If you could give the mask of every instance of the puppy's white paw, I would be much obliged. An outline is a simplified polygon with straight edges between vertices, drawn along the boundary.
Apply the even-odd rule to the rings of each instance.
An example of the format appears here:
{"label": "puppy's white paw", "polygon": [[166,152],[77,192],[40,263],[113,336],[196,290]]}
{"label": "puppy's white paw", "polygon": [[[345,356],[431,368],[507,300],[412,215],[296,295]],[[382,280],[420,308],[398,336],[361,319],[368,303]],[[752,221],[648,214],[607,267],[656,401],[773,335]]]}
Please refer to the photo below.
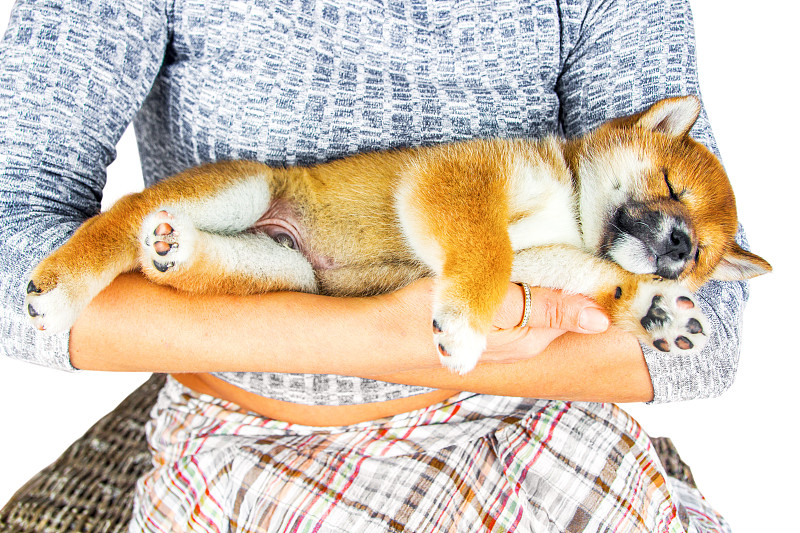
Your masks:
{"label": "puppy's white paw", "polygon": [[654,281],[640,284],[632,308],[633,312],[645,334],[647,341],[657,349],[663,352],[684,353],[700,351],[706,345],[708,327],[706,319],[689,291],[677,283]]}
{"label": "puppy's white paw", "polygon": [[26,291],[26,296],[24,304],[24,311],[36,329],[48,335],[68,330],[77,318],[80,312],[89,301],[80,301],[69,297],[67,292],[59,285],[45,292],[41,291],[32,279],[28,284]]}
{"label": "puppy's white paw", "polygon": [[178,268],[189,263],[195,248],[199,232],[187,217],[163,209],[149,215],[144,219],[140,234],[140,241],[142,248],[142,265],[152,273],[151,267],[162,273]]}
{"label": "puppy's white paw", "polygon": [[468,317],[455,313],[435,309],[433,322],[434,342],[438,350],[441,364],[452,371],[462,375],[472,370],[476,365],[486,346],[486,337],[473,329],[469,324]]}

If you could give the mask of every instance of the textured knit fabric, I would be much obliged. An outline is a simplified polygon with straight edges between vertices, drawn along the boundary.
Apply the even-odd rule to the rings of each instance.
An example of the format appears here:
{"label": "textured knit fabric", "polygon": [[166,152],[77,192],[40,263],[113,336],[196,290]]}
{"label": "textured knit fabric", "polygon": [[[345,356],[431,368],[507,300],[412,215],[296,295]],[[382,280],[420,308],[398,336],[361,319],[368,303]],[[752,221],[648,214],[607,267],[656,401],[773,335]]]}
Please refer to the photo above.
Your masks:
{"label": "textured knit fabric", "polygon": [[[0,49],[0,257],[0,352],[4,355],[69,370],[68,336],[41,337],[28,323],[21,309],[27,272],[99,208],[106,167],[113,159],[115,142],[134,119],[146,185],[199,162],[246,157],[274,164],[314,163],[361,151],[483,137],[535,136],[555,131],[574,136],[609,118],[638,111],[659,98],[699,93],[689,0],[413,0],[388,2],[377,0],[19,0]],[[738,361],[741,313],[747,290],[744,283],[709,283],[698,296],[713,328],[707,348],[699,355],[666,354],[644,347],[657,401],[716,396],[732,383]],[[221,372],[219,377],[257,394],[306,404],[340,404],[376,401],[417,394],[427,389],[345,377]],[[692,134],[714,150],[713,138],[704,113]]]}
{"label": "textured knit fabric", "polygon": [[237,405],[196,394],[171,379],[160,395],[148,428],[149,442],[155,453],[155,469],[139,481],[131,532],[260,532],[314,531],[332,533],[407,531],[432,533],[489,532],[561,533],[566,532],[723,532],[729,528],[696,489],[667,477],[644,431],[625,413],[614,405],[536,401],[464,393],[440,405],[378,421],[346,427],[318,428],[286,424],[241,412]]}

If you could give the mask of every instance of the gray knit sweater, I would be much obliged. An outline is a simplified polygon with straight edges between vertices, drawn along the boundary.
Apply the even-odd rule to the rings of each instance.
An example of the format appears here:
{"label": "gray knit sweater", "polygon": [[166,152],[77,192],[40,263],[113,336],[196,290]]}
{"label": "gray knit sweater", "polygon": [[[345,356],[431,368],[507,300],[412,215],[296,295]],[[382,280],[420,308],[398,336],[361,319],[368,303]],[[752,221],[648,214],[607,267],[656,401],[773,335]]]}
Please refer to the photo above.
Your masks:
{"label": "gray knit sweater", "polygon": [[[26,274],[43,257],[63,242],[82,221],[98,212],[107,165],[115,158],[115,144],[130,121],[135,123],[146,185],[200,162],[237,158],[256,159],[272,164],[314,163],[361,151],[482,137],[538,136],[555,130],[571,137],[611,117],[631,113],[662,97],[699,92],[689,0],[48,0],[20,0],[14,11],[0,51],[0,354],[69,371],[68,335],[45,338],[36,335],[21,311]],[[700,300],[714,327],[706,352],[696,356],[665,354],[644,347],[658,402],[718,395],[732,383],[738,361],[741,313],[747,290],[745,283],[711,283],[701,290]],[[339,376],[242,373],[219,373],[221,378],[263,396],[310,404],[351,404],[410,396],[428,389]],[[704,114],[692,134],[714,150],[715,146]]]}

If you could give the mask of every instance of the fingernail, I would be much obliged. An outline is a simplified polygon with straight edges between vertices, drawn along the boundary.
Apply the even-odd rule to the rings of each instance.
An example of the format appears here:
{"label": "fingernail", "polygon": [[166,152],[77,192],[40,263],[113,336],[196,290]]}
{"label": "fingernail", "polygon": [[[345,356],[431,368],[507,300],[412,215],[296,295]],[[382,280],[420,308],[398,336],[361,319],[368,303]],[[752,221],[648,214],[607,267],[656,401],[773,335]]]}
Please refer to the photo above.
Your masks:
{"label": "fingernail", "polygon": [[603,332],[607,330],[609,325],[609,319],[600,309],[589,307],[582,310],[579,316],[579,325],[583,330],[591,332]]}

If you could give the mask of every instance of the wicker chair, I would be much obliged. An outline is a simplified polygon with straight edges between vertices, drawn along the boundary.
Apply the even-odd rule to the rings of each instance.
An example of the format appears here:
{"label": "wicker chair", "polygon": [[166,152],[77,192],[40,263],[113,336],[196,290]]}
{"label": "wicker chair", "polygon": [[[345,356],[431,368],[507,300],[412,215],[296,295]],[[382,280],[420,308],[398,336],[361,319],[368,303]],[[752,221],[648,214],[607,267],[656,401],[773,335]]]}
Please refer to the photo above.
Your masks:
{"label": "wicker chair", "polygon": [[0,512],[0,533],[58,533],[65,532],[88,533],[114,533],[126,531],[131,514],[133,491],[137,478],[151,466],[151,458],[144,435],[144,427],[159,390],[164,385],[165,375],[155,375],[131,394],[114,410],[99,421],[82,437],[74,443],[52,464],[36,475],[17,492]]}
{"label": "wicker chair", "polygon": [[[151,461],[144,434],[144,425],[165,379],[164,375],[155,374],[123,401],[120,405],[94,425],[86,434],[73,444],[53,463],[35,476],[17,492],[0,512],[0,533],[121,533],[126,531],[131,512],[133,491],[137,478],[149,468]],[[655,438],[654,442],[656,450],[669,475],[695,485],[690,469],[681,460],[670,440],[666,438]]]}

